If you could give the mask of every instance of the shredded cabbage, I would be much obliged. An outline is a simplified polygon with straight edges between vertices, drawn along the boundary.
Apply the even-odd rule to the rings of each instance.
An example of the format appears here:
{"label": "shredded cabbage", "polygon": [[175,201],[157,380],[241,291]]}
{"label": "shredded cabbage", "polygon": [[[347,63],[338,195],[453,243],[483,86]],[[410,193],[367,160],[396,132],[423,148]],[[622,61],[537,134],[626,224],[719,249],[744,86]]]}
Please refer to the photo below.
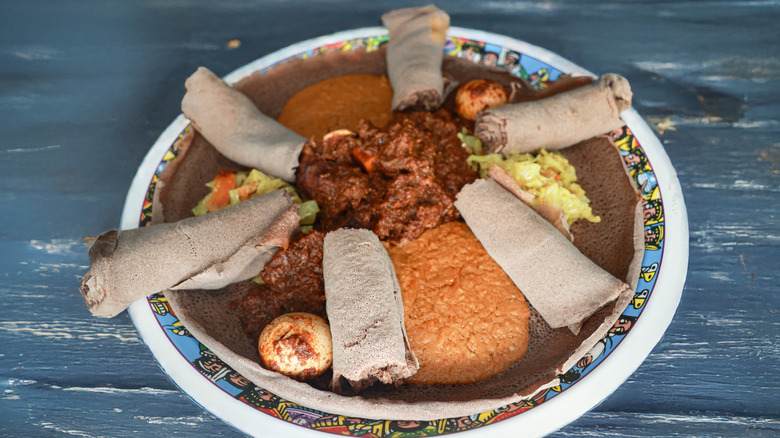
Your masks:
{"label": "shredded cabbage", "polygon": [[[294,187],[281,179],[270,176],[256,169],[248,171],[236,172],[236,188],[229,191],[230,203],[222,209],[227,208],[252,197],[262,195],[283,188],[288,192],[293,202],[299,204],[298,214],[300,218],[301,229],[304,233],[311,230],[317,214],[320,210],[315,200],[303,200]],[[201,216],[208,212],[207,204],[213,195],[209,193],[192,209],[194,216]],[[214,180],[206,184],[209,188],[214,188]]]}
{"label": "shredded cabbage", "polygon": [[489,169],[496,164],[507,172],[519,183],[521,189],[535,196],[531,204],[537,205],[543,204],[560,206],[563,210],[569,226],[578,219],[582,218],[594,223],[601,222],[600,217],[593,215],[589,202],[582,187],[577,182],[576,170],[563,155],[556,151],[548,152],[543,149],[537,154],[513,154],[505,158],[499,154],[471,155],[468,161],[481,177],[485,178]]}
{"label": "shredded cabbage", "polygon": [[463,146],[470,154],[481,155],[483,154],[483,149],[481,140],[477,137],[473,135],[468,134],[468,130],[464,127],[457,135],[461,141]]}

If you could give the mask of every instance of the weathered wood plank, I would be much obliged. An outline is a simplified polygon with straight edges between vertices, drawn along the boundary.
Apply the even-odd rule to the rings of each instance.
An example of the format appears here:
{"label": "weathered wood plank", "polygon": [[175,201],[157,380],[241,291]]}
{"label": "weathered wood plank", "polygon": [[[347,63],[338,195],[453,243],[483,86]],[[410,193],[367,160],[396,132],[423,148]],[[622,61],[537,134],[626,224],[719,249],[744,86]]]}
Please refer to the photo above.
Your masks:
{"label": "weathered wood plank", "polygon": [[[226,1],[50,2],[35,0],[0,5],[0,276],[0,435],[21,436],[241,435],[193,403],[162,373],[125,314],[107,321],[90,317],[76,288],[88,262],[80,238],[117,226],[128,186],[147,149],[179,111],[184,79],[200,64],[222,74],[291,43],[343,29],[379,25],[379,15],[387,9],[416,2],[252,2]],[[592,1],[506,2],[441,1],[436,3],[450,12],[453,24],[505,34],[543,46],[595,72],[615,71],[631,80],[637,110],[656,127],[683,186],[690,222],[690,265],[682,301],[668,333],[633,376],[596,409],[553,435],[565,436],[780,436],[780,317],[780,34],[775,30],[780,14],[777,1],[730,2]],[[242,42],[236,50],[226,45],[233,38]]]}

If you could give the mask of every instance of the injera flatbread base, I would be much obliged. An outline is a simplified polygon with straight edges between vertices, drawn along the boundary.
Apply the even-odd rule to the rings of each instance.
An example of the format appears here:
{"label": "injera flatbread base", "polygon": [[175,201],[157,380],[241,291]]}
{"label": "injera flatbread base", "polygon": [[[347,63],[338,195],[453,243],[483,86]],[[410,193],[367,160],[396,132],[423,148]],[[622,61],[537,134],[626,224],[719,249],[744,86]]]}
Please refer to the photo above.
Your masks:
{"label": "injera flatbread base", "polygon": [[[230,309],[228,302],[247,293],[240,283],[216,292],[166,292],[174,312],[193,335],[232,367],[259,386],[283,398],[311,408],[342,415],[381,419],[427,420],[476,414],[530,397],[539,389],[558,385],[558,375],[566,371],[604,335],[620,315],[632,297],[623,296],[588,319],[576,337],[566,328],[552,330],[532,308],[530,321],[531,337],[527,355],[504,373],[484,381],[464,386],[376,386],[361,392],[359,396],[343,397],[262,369],[258,364],[259,357],[253,342],[243,334],[236,311]],[[580,220],[572,226],[576,246],[600,267],[635,287],[637,282],[643,249],[641,207],[636,189],[627,174],[618,151],[607,137],[599,137],[562,151],[576,168],[580,181],[591,201],[594,213],[603,217],[599,225]],[[380,50],[363,55],[362,50],[349,53],[331,52],[273,67],[265,76],[254,75],[235,86],[247,94],[269,115],[277,115],[284,102],[295,90],[334,74],[361,73],[383,74],[384,60]],[[213,178],[220,165],[208,160],[223,161],[201,137],[194,133],[187,145],[188,152],[177,157],[178,164],[165,177],[166,185],[161,197],[166,221],[183,217],[200,200],[201,194],[189,192]],[[481,67],[465,65],[463,61],[445,58],[445,74],[464,70],[470,75]],[[461,80],[467,74],[460,74],[453,80]],[[449,71],[448,65],[458,67]],[[263,89],[265,94],[254,94]]]}

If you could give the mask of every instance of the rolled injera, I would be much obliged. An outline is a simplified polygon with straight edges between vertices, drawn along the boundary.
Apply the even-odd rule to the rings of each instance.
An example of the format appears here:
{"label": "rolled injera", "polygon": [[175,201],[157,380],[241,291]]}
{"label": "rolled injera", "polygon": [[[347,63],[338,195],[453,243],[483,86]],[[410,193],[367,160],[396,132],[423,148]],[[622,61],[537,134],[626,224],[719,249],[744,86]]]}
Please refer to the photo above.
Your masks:
{"label": "rolled injera", "polygon": [[596,311],[632,287],[599,267],[578,250],[562,233],[523,202],[492,179],[482,179],[465,186],[457,196],[455,205],[475,235],[490,255],[502,268],[523,293],[531,304],[552,328],[569,327],[576,334],[582,322]]}
{"label": "rolled injera", "polygon": [[351,393],[359,391],[377,381],[384,383],[397,383],[413,375],[420,366],[410,347],[405,329],[403,303],[400,287],[389,255],[373,231],[362,229],[340,229],[327,233],[323,248],[323,268],[327,313],[331,328],[333,348],[333,390],[338,393]]}
{"label": "rolled injera", "polygon": [[98,237],[89,249],[90,269],[83,278],[80,290],[90,311],[96,316],[111,317],[121,312],[133,301],[167,289],[219,289],[231,283],[256,276],[278,248],[287,246],[291,235],[298,227],[297,207],[284,189],[249,199],[228,209],[171,223],[160,224],[118,232],[111,230]]}
{"label": "rolled injera", "polygon": [[609,73],[588,85],[543,99],[509,104],[484,111],[476,116],[475,135],[480,138],[487,153],[500,153],[504,155],[515,153],[535,152],[543,148],[552,150],[564,148],[598,135],[604,134],[621,127],[625,124],[618,115],[631,107],[632,93],[628,81],[622,76]]}
{"label": "rolled injera", "polygon": [[187,92],[182,101],[182,110],[195,128],[221,153],[235,162],[250,167],[255,168],[289,182],[295,182],[295,171],[299,163],[299,156],[306,139],[262,113],[248,97],[227,84],[203,66],[185,81]]}
{"label": "rolled injera", "polygon": [[402,111],[410,108],[432,110],[437,108],[442,104],[444,83],[442,72],[443,49],[449,24],[449,15],[432,5],[423,7],[414,7],[395,10],[384,14],[382,20],[389,32],[389,40],[387,50],[387,63],[388,75],[394,94],[392,104],[392,111]]}

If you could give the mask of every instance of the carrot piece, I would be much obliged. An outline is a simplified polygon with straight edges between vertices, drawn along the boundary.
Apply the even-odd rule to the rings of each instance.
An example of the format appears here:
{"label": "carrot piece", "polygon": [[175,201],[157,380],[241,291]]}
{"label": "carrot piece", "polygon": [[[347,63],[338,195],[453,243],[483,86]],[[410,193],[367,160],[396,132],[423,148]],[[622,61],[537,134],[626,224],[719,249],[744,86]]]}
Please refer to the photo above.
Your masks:
{"label": "carrot piece", "polygon": [[220,169],[214,181],[211,194],[211,197],[206,204],[209,212],[217,211],[226,206],[230,203],[230,196],[229,192],[236,187],[236,180],[234,172],[226,169]]}
{"label": "carrot piece", "polygon": [[249,199],[250,196],[255,192],[257,188],[257,184],[250,184],[252,185],[248,185],[242,186],[237,188],[237,192],[240,200],[244,200]]}
{"label": "carrot piece", "polygon": [[365,149],[354,148],[352,151],[352,156],[357,160],[367,173],[372,173],[374,161],[378,155],[373,151]]}

